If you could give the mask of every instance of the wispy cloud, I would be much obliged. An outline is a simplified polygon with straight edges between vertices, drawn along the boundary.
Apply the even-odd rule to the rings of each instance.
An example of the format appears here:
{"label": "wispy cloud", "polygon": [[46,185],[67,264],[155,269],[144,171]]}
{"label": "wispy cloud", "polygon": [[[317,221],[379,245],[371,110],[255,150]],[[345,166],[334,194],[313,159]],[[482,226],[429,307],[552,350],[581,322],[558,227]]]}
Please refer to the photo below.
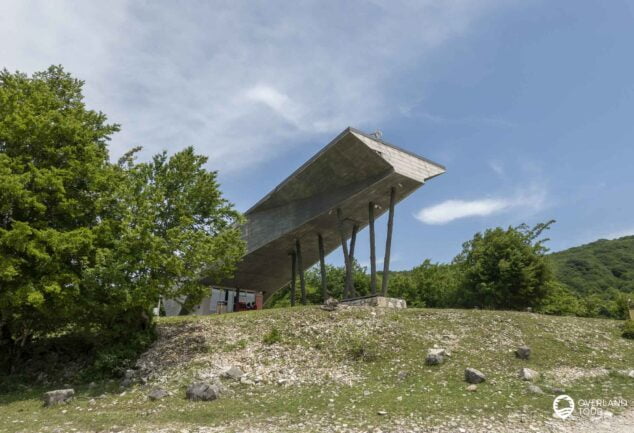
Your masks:
{"label": "wispy cloud", "polygon": [[444,201],[435,205],[424,208],[414,216],[422,222],[428,224],[439,225],[448,223],[458,219],[473,217],[483,217],[519,209],[526,211],[536,212],[544,208],[546,201],[546,190],[542,187],[533,186],[529,191],[519,191],[513,195],[508,197],[485,198],[470,200],[458,200],[454,199]]}
{"label": "wispy cloud", "polygon": [[86,82],[87,104],[107,113],[111,119],[123,125],[122,132],[113,138],[113,157],[136,145],[143,145],[148,153],[191,145],[210,156],[211,165],[224,171],[239,169],[279,154],[289,147],[338,131],[349,125],[373,129],[398,110],[398,106],[410,104],[424,89],[393,92],[399,81],[415,64],[419,68],[435,51],[453,38],[463,36],[483,14],[506,2],[496,0],[355,2],[342,6],[340,2],[289,2],[282,8],[237,1],[215,2],[112,2],[19,1],[0,3],[0,41],[1,67],[31,72],[59,63]]}
{"label": "wispy cloud", "polygon": [[490,160],[488,164],[491,169],[499,176],[504,176],[505,172],[505,170],[504,166],[502,162],[497,160]]}
{"label": "wispy cloud", "polygon": [[630,236],[634,235],[634,227],[629,227],[629,228],[618,230],[611,232],[608,233],[602,236],[599,236],[600,239],[616,239],[627,236]]}

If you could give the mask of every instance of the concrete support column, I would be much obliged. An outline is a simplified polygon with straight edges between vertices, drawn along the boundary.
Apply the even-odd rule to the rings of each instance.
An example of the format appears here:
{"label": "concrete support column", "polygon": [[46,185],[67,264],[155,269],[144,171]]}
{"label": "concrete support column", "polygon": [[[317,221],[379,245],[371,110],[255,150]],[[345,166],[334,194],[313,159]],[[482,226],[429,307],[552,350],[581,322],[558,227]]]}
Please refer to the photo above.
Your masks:
{"label": "concrete support column", "polygon": [[306,291],[305,278],[302,257],[300,240],[296,238],[296,245],[297,265],[299,273],[300,282],[301,300],[301,305],[306,305]]}
{"label": "concrete support column", "polygon": [[337,213],[339,229],[344,258],[345,265],[346,271],[346,284],[344,288],[343,298],[345,299],[349,297],[347,281],[349,281],[351,269],[350,265],[349,260],[348,248],[345,235],[343,217],[341,209],[337,207]]}
{"label": "concrete support column", "polygon": [[296,254],[294,250],[290,255],[292,264],[291,265],[291,271],[290,294],[290,298],[291,306],[295,305],[296,283]]}
{"label": "concrete support column", "polygon": [[396,191],[395,187],[391,187],[390,192],[390,198],[389,213],[387,231],[386,245],[385,252],[383,273],[382,288],[382,292],[383,296],[387,296],[389,274],[389,270],[391,247],[392,236],[394,216],[395,198]]}
{"label": "concrete support column", "polygon": [[376,255],[375,244],[374,209],[374,203],[370,202],[368,207],[369,217],[369,227],[370,247],[370,251],[371,283],[370,281],[372,295],[376,295]]}
{"label": "concrete support column", "polygon": [[352,233],[350,241],[349,258],[349,264],[350,268],[349,279],[347,277],[346,283],[350,297],[355,297],[356,295],[354,285],[354,253],[357,233],[358,231],[358,225],[354,224],[352,229]]}
{"label": "concrete support column", "polygon": [[318,237],[318,241],[319,255],[320,265],[321,283],[322,297],[323,301],[326,301],[328,295],[327,292],[327,279],[326,274],[325,259],[324,244],[322,235],[319,232]]}

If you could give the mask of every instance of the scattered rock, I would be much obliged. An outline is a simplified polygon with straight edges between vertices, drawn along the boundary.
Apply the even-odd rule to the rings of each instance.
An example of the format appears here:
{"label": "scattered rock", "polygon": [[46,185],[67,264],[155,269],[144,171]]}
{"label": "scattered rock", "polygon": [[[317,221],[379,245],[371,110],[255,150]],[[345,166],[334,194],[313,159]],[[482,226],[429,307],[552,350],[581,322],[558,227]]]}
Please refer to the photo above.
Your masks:
{"label": "scattered rock", "polygon": [[92,381],[94,382],[90,382],[88,386],[89,389],[93,389],[96,388],[97,385],[96,382]]}
{"label": "scattered rock", "polygon": [[444,359],[447,353],[444,349],[434,348],[429,350],[425,360],[426,365],[439,365],[444,363]]}
{"label": "scattered rock", "polygon": [[398,372],[398,379],[401,381],[405,380],[409,375],[409,372],[404,370],[402,370]]}
{"label": "scattered rock", "polygon": [[531,355],[531,348],[525,345],[521,345],[523,346],[518,347],[515,352],[516,357],[523,360],[527,360],[529,359]]}
{"label": "scattered rock", "polygon": [[329,297],[320,308],[323,310],[328,311],[333,311],[337,309],[339,303],[335,298]]}
{"label": "scattered rock", "polygon": [[220,390],[218,386],[214,384],[201,382],[197,383],[194,383],[189,386],[186,391],[186,399],[194,401],[211,401],[217,399],[220,395]]}
{"label": "scattered rock", "polygon": [[528,392],[535,394],[544,394],[544,391],[538,386],[533,384],[529,384],[527,387]]}
{"label": "scattered rock", "polygon": [[243,376],[244,375],[243,371],[239,368],[234,366],[227,370],[222,373],[222,377],[228,379],[236,380],[240,380]]}
{"label": "scattered rock", "polygon": [[132,385],[135,382],[137,373],[136,370],[129,369],[125,371],[124,376],[120,384],[123,387],[128,387]]}
{"label": "scattered rock", "polygon": [[387,411],[381,410],[380,409],[377,413],[378,415],[383,416],[387,415]]}
{"label": "scattered rock", "polygon": [[628,374],[628,375],[630,378],[634,378],[634,370],[630,370]]}
{"label": "scattered rock", "polygon": [[519,378],[525,381],[529,381],[533,382],[538,380],[540,376],[540,375],[537,371],[527,368],[522,368],[519,372]]}
{"label": "scattered rock", "polygon": [[75,393],[74,389],[70,388],[69,389],[65,389],[50,391],[43,394],[44,406],[48,407],[64,403],[68,403],[74,397]]}
{"label": "scattered rock", "polygon": [[245,385],[253,385],[255,384],[254,381],[253,381],[249,379],[245,376],[242,376],[240,379],[240,383],[241,383]]}
{"label": "scattered rock", "polygon": [[477,390],[477,385],[473,384],[466,386],[466,390],[470,392],[476,392]]}
{"label": "scattered rock", "polygon": [[469,383],[473,384],[477,384],[485,381],[486,380],[486,376],[481,372],[480,371],[473,368],[466,368],[465,371],[465,380]]}
{"label": "scattered rock", "polygon": [[154,401],[159,400],[168,396],[169,394],[167,391],[161,388],[155,388],[148,394],[148,398],[152,401]]}
{"label": "scattered rock", "polygon": [[565,389],[564,389],[560,387],[556,387],[548,385],[542,385],[542,389],[546,392],[555,395],[559,395],[564,394],[566,393]]}

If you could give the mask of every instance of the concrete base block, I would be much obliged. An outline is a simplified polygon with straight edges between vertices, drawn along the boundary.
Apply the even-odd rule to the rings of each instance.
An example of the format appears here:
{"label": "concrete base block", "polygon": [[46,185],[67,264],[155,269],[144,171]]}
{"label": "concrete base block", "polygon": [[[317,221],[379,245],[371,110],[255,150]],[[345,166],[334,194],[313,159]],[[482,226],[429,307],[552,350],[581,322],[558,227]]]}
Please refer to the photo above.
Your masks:
{"label": "concrete base block", "polygon": [[386,297],[375,295],[377,296],[368,296],[356,298],[348,299],[342,301],[339,303],[343,305],[356,306],[365,306],[386,308],[401,309],[408,308],[405,299],[393,298]]}

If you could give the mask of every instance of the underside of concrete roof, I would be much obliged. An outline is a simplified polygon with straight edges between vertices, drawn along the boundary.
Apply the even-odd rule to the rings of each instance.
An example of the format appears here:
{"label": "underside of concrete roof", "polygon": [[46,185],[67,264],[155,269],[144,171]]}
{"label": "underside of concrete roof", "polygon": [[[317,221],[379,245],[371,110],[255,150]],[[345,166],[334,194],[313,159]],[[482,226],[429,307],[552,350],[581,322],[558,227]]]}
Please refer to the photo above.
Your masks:
{"label": "underside of concrete roof", "polygon": [[326,255],[341,246],[337,208],[342,209],[346,236],[350,238],[353,224],[357,224],[360,230],[369,223],[368,206],[371,201],[375,204],[375,214],[377,218],[389,208],[390,188],[395,187],[397,203],[419,188],[426,181],[445,172],[443,166],[389,144],[351,128],[347,128],[332,141],[244,214],[248,220],[242,227],[243,237],[247,244],[247,252],[238,266],[233,279],[221,282],[212,282],[223,286],[263,292],[265,298],[288,284],[291,278],[291,254],[298,238],[301,243],[304,270],[319,261],[318,234],[322,234]]}

